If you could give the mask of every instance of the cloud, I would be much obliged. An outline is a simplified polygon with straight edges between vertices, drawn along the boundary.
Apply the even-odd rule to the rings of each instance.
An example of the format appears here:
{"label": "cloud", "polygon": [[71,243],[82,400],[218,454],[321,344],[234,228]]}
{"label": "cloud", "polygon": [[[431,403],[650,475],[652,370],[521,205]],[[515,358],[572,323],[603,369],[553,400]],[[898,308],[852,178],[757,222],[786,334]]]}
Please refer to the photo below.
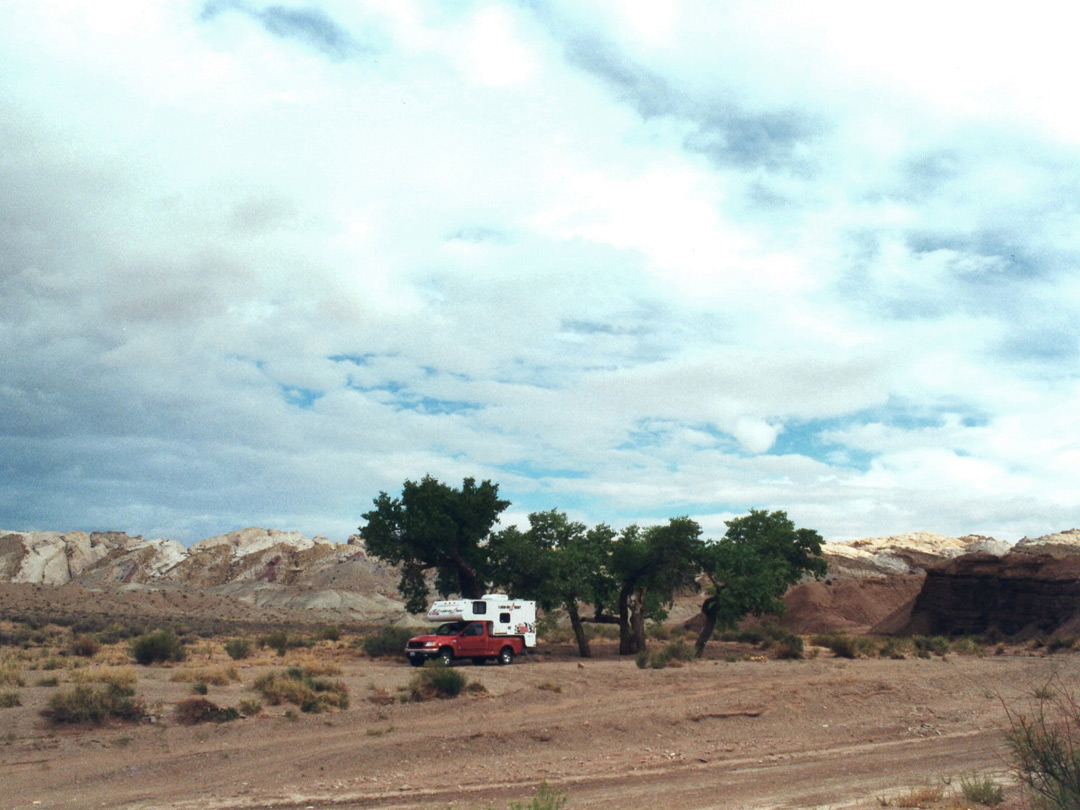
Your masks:
{"label": "cloud", "polygon": [[71,0],[59,6],[13,8],[0,40],[6,80],[0,98],[0,459],[0,525],[12,528],[115,528],[187,541],[252,523],[346,537],[377,493],[427,473],[455,483],[467,475],[498,481],[519,519],[533,509],[564,508],[584,522],[648,522],[691,513],[713,532],[749,508],[781,508],[833,539],[919,529],[1016,537],[1067,527],[1075,502],[1077,355],[1077,119],[1065,99],[1077,59],[1061,24],[1047,30],[1039,13],[937,10],[931,27],[919,13],[824,2],[809,10],[769,3],[459,5],[229,2],[97,5]]}

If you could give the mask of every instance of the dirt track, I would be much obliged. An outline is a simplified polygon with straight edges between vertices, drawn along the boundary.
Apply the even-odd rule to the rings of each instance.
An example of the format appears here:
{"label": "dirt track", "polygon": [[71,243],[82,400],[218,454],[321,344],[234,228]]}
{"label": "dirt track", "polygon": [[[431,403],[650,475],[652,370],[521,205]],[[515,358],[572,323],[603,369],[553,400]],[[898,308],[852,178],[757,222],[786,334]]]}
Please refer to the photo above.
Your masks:
{"label": "dirt track", "polygon": [[[1013,655],[896,660],[819,658],[801,661],[703,661],[678,668],[644,670],[602,648],[597,659],[583,661],[561,653],[507,667],[461,665],[463,673],[485,685],[487,693],[424,703],[373,703],[369,698],[395,697],[415,672],[403,663],[367,661],[351,650],[335,650],[353,699],[347,712],[286,718],[283,707],[267,707],[269,715],[221,725],[179,726],[166,714],[163,723],[85,730],[51,730],[35,715],[50,689],[34,686],[38,673],[28,673],[22,707],[0,711],[2,807],[246,808],[497,807],[530,797],[541,779],[567,792],[570,808],[727,808],[879,807],[881,798],[945,778],[1005,770],[1003,703],[1016,709],[1056,672],[1069,687],[1077,687],[1076,656]],[[171,682],[169,668],[141,670],[139,694],[166,707],[190,693],[190,685]],[[227,706],[250,694],[243,685],[211,687],[210,698]],[[246,685],[277,658],[248,663],[240,670]]]}

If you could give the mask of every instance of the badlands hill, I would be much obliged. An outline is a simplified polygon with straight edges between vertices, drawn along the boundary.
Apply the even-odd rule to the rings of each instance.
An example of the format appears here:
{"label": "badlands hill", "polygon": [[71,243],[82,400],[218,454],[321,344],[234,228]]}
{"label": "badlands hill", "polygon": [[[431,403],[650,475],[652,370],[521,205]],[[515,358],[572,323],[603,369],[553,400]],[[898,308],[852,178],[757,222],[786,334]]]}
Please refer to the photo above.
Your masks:
{"label": "badlands hill", "polygon": [[[171,619],[224,619],[249,622],[297,621],[302,622],[413,623],[396,589],[397,571],[369,558],[358,535],[339,545],[323,537],[269,529],[249,528],[202,540],[188,548],[173,540],[133,537],[121,532],[0,532],[0,615],[56,612]],[[997,620],[988,614],[972,614],[971,601],[993,599],[1002,577],[1009,580],[1010,611],[1030,594],[1056,588],[1061,597],[1038,596],[1035,601],[1046,607],[1035,623],[1048,628],[1061,613],[1061,623],[1080,615],[1080,586],[1074,597],[1065,584],[1077,580],[1071,566],[1080,561],[1080,530],[1074,529],[1033,539],[1025,538],[1014,546],[982,536],[949,537],[925,532],[824,544],[830,573],[825,580],[805,582],[789,591],[786,624],[798,633],[896,631],[918,618],[921,626],[947,633],[953,613],[966,616],[956,627],[968,629]],[[689,596],[677,603],[671,618],[686,620],[696,614],[701,598]],[[977,572],[969,561],[979,559]]]}

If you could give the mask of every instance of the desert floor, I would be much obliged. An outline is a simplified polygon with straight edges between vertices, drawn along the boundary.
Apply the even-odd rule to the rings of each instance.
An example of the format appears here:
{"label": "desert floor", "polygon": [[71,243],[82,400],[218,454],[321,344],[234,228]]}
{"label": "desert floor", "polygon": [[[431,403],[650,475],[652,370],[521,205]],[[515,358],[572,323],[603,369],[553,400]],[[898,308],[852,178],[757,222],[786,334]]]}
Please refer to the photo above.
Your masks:
{"label": "desert floor", "polygon": [[[463,675],[485,688],[453,699],[403,702],[404,690],[417,672],[402,660],[371,660],[346,639],[279,656],[266,649],[235,663],[224,654],[220,639],[194,641],[184,664],[134,666],[120,645],[103,648],[91,662],[7,647],[8,667],[18,667],[20,705],[0,710],[0,806],[7,808],[497,808],[530,800],[541,780],[566,793],[568,808],[865,808],[913,805],[913,797],[935,785],[943,798],[917,806],[956,808],[959,779],[979,774],[1009,784],[1009,761],[1004,735],[1009,712],[1029,711],[1035,694],[1063,693],[1080,686],[1076,653],[1045,654],[1028,646],[926,659],[837,658],[824,649],[805,661],[760,660],[747,645],[711,643],[706,660],[660,669],[639,669],[632,658],[617,657],[612,642],[598,642],[596,658],[581,660],[566,646],[554,646],[509,666],[456,664]],[[235,667],[240,681],[209,688],[207,698],[225,707],[255,696],[249,687],[261,672],[304,663],[324,665],[349,688],[349,709],[308,715],[285,703],[233,722],[181,725],[171,712],[177,702],[192,695],[192,683],[175,680],[178,674]],[[77,680],[80,667],[136,671],[138,693],[155,720],[94,727],[50,726],[39,713],[51,694]],[[1021,807],[1019,789],[1009,787],[1006,807]]]}

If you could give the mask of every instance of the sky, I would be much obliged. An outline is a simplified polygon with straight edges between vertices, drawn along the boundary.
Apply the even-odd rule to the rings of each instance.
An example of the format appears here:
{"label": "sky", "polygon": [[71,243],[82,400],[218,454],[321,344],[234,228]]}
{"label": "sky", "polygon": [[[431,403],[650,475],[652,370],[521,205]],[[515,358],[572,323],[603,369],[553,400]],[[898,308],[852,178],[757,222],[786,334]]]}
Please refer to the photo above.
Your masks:
{"label": "sky", "polygon": [[688,514],[713,538],[749,509],[778,509],[831,541],[923,531],[1018,540],[1080,525],[1080,105],[1076,104],[1078,10],[1066,4],[578,0],[492,2],[186,0],[6,3],[0,34],[0,527],[11,530],[116,530],[189,542],[252,525],[347,539],[381,490],[398,495],[405,480],[492,480],[510,503],[501,524],[523,524],[531,511],[558,509],[587,524],[649,524]]}

